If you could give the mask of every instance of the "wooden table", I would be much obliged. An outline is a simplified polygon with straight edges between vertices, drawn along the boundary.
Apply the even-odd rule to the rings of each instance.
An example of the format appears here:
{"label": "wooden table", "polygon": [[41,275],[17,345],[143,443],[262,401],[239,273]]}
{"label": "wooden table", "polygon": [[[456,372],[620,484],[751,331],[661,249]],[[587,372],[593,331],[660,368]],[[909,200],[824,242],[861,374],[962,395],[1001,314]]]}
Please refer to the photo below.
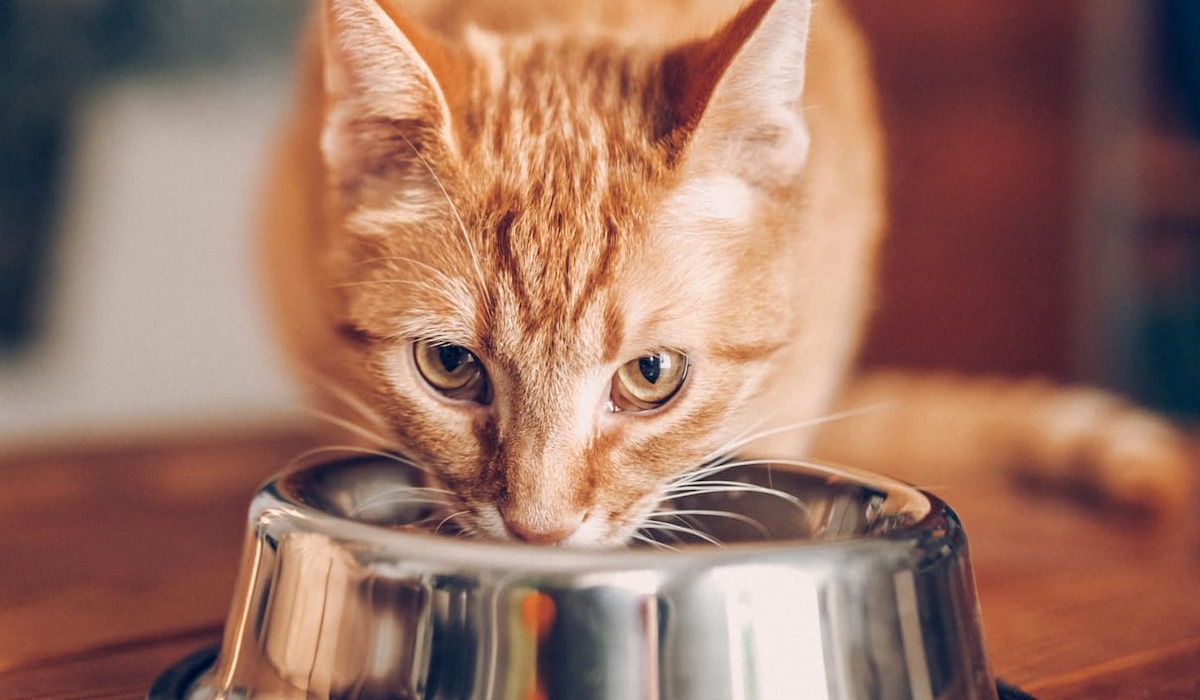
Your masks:
{"label": "wooden table", "polygon": [[[0,700],[140,699],[159,672],[193,650],[218,642],[238,560],[247,504],[257,485],[312,443],[303,431],[277,430],[237,435],[204,434],[149,438],[104,446],[0,449]],[[939,492],[964,518],[970,538],[989,651],[996,674],[1041,698],[1200,698],[1200,537],[1194,520],[1165,526],[1132,521],[987,484],[974,484]]]}

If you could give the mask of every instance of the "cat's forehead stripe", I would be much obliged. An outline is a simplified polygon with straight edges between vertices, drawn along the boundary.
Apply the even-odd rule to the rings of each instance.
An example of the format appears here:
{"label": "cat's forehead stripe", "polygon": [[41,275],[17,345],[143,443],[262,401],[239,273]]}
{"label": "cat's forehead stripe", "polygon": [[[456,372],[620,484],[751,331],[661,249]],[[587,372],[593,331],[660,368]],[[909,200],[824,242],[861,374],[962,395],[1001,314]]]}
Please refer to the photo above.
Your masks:
{"label": "cat's forehead stripe", "polygon": [[476,233],[482,240],[481,249],[493,256],[495,282],[509,292],[519,312],[520,327],[526,332],[567,331],[591,311],[601,315],[609,329],[604,338],[604,355],[614,355],[623,338],[612,305],[600,305],[617,275],[622,239],[637,232],[629,214],[665,165],[660,148],[651,142],[645,98],[636,93],[653,91],[648,73],[640,82],[634,57],[620,51],[546,42],[507,47],[501,61],[489,62],[489,79],[477,86],[478,129],[474,143],[475,184],[481,214]]}

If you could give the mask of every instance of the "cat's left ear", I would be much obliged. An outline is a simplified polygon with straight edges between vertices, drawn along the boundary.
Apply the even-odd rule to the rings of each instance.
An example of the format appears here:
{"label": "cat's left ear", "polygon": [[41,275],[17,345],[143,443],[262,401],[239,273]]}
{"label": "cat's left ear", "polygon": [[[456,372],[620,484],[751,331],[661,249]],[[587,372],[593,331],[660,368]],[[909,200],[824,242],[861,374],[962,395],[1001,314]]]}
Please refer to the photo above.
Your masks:
{"label": "cat's left ear", "polygon": [[807,156],[808,132],[802,116],[802,101],[812,0],[754,0],[709,38],[687,43],[668,54],[663,63],[663,89],[671,106],[665,120],[665,136],[674,147],[684,151],[688,168],[730,170],[754,185],[794,176],[803,166]]}
{"label": "cat's left ear", "polygon": [[444,78],[452,78],[461,65],[449,44],[400,13],[389,0],[324,0],[321,32],[326,100],[326,118],[320,146],[332,176],[342,192],[357,190],[366,179],[394,174],[416,176],[454,150],[453,122]]}

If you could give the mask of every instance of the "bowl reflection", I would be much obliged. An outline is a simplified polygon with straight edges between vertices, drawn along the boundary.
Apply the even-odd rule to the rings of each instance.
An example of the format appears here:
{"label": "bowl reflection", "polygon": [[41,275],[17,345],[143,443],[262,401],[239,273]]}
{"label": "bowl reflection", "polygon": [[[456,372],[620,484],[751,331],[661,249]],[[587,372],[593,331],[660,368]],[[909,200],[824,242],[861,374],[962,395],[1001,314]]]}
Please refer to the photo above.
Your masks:
{"label": "bowl reflection", "polygon": [[822,467],[734,467],[720,474],[727,491],[685,495],[672,501],[682,528],[656,531],[657,545],[604,552],[472,540],[413,531],[413,524],[438,520],[430,505],[410,495],[415,474],[385,459],[357,459],[319,465],[279,477],[264,486],[252,503],[242,566],[219,659],[187,692],[189,700],[221,698],[364,698],[628,700],[701,700],[811,698],[996,698],[996,690],[986,663],[964,531],[953,511],[934,497],[885,478]]}

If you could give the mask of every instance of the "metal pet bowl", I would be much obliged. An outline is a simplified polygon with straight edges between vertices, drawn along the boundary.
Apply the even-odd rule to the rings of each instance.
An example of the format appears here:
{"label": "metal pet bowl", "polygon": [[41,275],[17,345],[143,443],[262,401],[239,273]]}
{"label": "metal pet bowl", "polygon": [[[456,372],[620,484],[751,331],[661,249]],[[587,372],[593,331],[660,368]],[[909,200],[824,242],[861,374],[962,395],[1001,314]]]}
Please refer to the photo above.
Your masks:
{"label": "metal pet bowl", "polygon": [[[723,545],[663,540],[664,546],[592,551],[479,541],[410,531],[403,526],[429,516],[427,508],[402,498],[379,498],[411,486],[412,474],[393,461],[359,459],[319,465],[279,477],[264,486],[252,503],[244,558],[221,650],[180,685],[179,700],[294,698],[485,700],[573,700],[996,699],[997,691],[986,661],[964,531],[953,511],[933,496],[881,477],[821,468],[733,468],[719,478],[781,490],[796,500],[756,492],[754,487],[675,500],[680,516]],[[683,515],[682,511],[722,510],[748,518]]]}

